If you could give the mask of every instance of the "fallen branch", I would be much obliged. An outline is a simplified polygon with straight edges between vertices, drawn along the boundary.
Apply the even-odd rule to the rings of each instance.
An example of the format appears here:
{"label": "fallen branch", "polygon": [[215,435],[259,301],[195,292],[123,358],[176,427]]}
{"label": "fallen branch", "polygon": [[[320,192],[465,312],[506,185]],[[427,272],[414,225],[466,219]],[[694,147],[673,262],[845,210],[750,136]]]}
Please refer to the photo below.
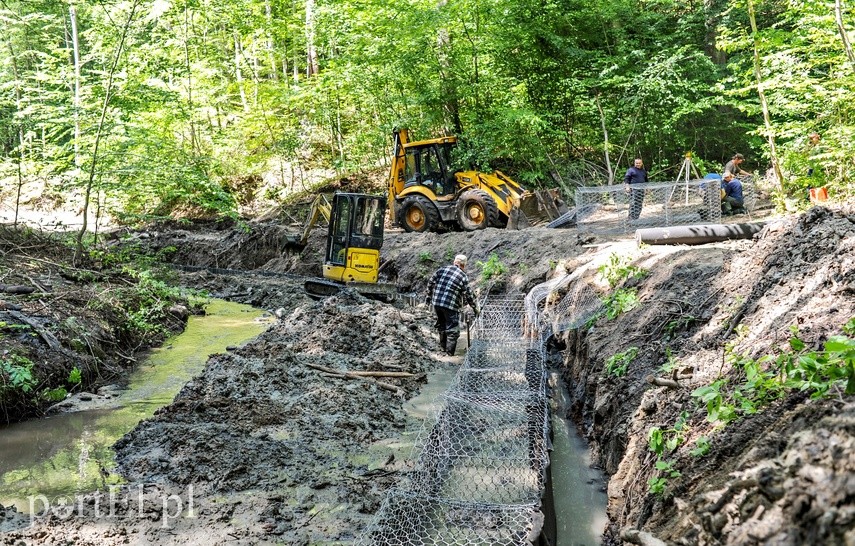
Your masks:
{"label": "fallen branch", "polygon": [[642,546],[667,546],[667,543],[647,532],[631,528],[625,528],[620,532],[620,537],[623,541]]}
{"label": "fallen branch", "polygon": [[55,336],[40,325],[22,313],[17,311],[8,311],[8,314],[17,320],[29,326],[38,333],[41,338],[46,342],[51,349],[60,352],[64,351],[61,345]]}
{"label": "fallen branch", "polygon": [[0,292],[11,294],[28,294],[33,293],[36,289],[31,286],[18,285],[0,284]]}
{"label": "fallen branch", "polygon": [[335,377],[357,379],[374,384],[380,388],[397,394],[401,392],[400,388],[394,385],[376,380],[371,377],[360,375],[356,372],[344,372],[316,364],[306,363],[306,366],[320,371]]}
{"label": "fallen branch", "polygon": [[656,377],[652,375],[646,376],[646,381],[651,384],[656,386],[660,386],[669,388],[678,389],[682,387],[675,379],[669,379]]}
{"label": "fallen branch", "polygon": [[401,378],[411,378],[416,376],[416,374],[405,372],[395,371],[397,372],[369,371],[349,371],[348,373],[364,377],[378,377]]}

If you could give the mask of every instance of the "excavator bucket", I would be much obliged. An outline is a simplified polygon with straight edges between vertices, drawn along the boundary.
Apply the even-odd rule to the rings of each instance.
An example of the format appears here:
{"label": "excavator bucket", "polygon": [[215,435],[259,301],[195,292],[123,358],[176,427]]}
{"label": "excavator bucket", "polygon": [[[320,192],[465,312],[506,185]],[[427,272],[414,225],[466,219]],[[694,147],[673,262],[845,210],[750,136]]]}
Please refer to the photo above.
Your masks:
{"label": "excavator bucket", "polygon": [[508,224],[508,229],[522,229],[526,227],[543,225],[547,224],[566,213],[569,209],[561,198],[558,188],[523,193],[518,205],[512,209]]}

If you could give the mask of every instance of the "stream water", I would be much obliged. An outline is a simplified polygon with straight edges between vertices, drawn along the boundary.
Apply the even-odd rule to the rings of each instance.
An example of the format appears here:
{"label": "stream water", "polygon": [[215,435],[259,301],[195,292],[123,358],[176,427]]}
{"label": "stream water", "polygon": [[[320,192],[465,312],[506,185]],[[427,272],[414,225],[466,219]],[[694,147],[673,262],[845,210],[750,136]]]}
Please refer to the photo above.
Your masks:
{"label": "stream water", "polygon": [[608,521],[606,512],[607,496],[604,491],[605,477],[599,470],[593,468],[589,449],[571,421],[562,418],[569,406],[569,396],[561,381],[553,381],[557,386],[553,395],[557,406],[553,415],[553,450],[550,456],[557,529],[557,546],[594,546],[602,543],[602,535]]}
{"label": "stream water", "polygon": [[171,403],[184,384],[203,370],[208,355],[225,351],[226,347],[240,344],[258,335],[266,329],[269,322],[264,311],[244,305],[214,299],[206,308],[206,316],[191,316],[185,331],[166,342],[163,347],[153,351],[130,377],[128,389],[115,399],[115,406],[111,408],[62,414],[47,418],[23,422],[0,428],[0,505],[14,505],[19,511],[29,512],[29,496],[44,495],[48,498],[65,497],[102,488],[120,479],[110,471],[115,466],[112,445],[142,420],[152,416],[157,409]]}

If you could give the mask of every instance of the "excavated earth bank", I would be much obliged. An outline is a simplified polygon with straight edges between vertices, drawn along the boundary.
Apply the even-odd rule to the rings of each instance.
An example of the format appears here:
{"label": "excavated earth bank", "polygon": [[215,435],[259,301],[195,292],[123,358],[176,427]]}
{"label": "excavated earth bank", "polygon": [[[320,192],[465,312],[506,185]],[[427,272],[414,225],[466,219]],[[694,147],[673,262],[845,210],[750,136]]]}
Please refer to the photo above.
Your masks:
{"label": "excavated earth bank", "polygon": [[[746,382],[746,375],[724,352],[758,358],[787,351],[792,326],[809,348],[820,349],[829,336],[842,334],[842,326],[855,316],[855,216],[852,211],[815,208],[801,216],[771,223],[751,242],[678,249],[670,253],[643,252],[635,263],[650,270],[650,277],[629,283],[637,286],[642,305],[610,322],[602,318],[589,331],[566,334],[565,373],[574,397],[573,417],[582,425],[593,448],[595,460],[610,474],[608,541],[653,544],[652,537],[679,544],[855,544],[855,398],[834,386],[827,397],[812,400],[806,392],[793,391],[754,412],[739,409],[740,418],[723,428],[707,421],[705,407],[692,400],[691,392],[724,376],[732,387]],[[654,467],[655,456],[648,447],[648,435],[652,427],[673,431],[681,412],[685,412],[684,442],[666,456],[681,477],[669,477],[663,494],[650,494],[648,480],[664,475]],[[618,378],[603,371],[607,358],[631,347],[640,349],[625,376]],[[678,380],[676,388],[650,385],[647,376]],[[709,439],[709,454],[691,456],[701,435]],[[668,373],[661,369],[672,355]]]}
{"label": "excavated earth bank", "polygon": [[[623,284],[637,287],[643,305],[613,320],[600,319],[589,330],[570,332],[557,341],[564,349],[562,367],[574,398],[571,413],[591,443],[596,463],[610,474],[608,543],[746,544],[853,544],[855,485],[853,459],[855,411],[852,397],[839,394],[816,400],[796,391],[722,428],[706,421],[689,393],[724,374],[735,384],[744,379],[723,356],[725,343],[756,358],[786,348],[792,324],[810,347],[819,347],[855,314],[855,214],[816,208],[805,215],[770,224],[757,239],[697,247],[653,247],[636,251],[631,243],[606,244],[572,230],[485,231],[472,233],[424,234],[388,233],[383,252],[386,274],[408,290],[421,291],[429,274],[459,251],[471,255],[470,275],[481,294],[520,296],[560,270],[615,253],[631,256],[652,274]],[[442,364],[430,332],[431,315],[425,307],[405,308],[370,301],[349,292],[317,303],[302,296],[298,277],[236,274],[182,273],[183,282],[225,297],[279,311],[280,321],[256,340],[229,354],[213,356],[202,374],[187,385],[172,403],[116,444],[120,470],[128,479],[115,519],[98,516],[92,495],[68,516],[53,514],[28,527],[0,535],[0,543],[59,544],[351,544],[407,463],[397,451],[407,423],[402,405],[423,386],[424,374]],[[324,236],[317,229],[301,254],[282,252],[283,229],[269,225],[240,230],[166,230],[133,236],[160,250],[174,245],[172,260],[181,265],[319,274]],[[670,479],[662,495],[648,492],[648,479],[659,475],[646,442],[650,427],[671,428],[682,411],[689,425],[683,443],[668,457],[682,476]],[[602,372],[607,358],[632,346],[640,348],[625,377],[616,378]],[[404,378],[344,379],[329,373],[347,371],[410,372]],[[164,524],[163,498],[179,494],[185,512]],[[493,252],[508,271],[487,279],[481,274]],[[710,453],[698,458],[688,454],[702,435],[710,439]],[[646,376],[677,379],[678,388],[657,387],[647,382]],[[670,355],[679,361],[676,375],[659,371]],[[194,517],[183,517],[192,496]],[[164,512],[175,514],[175,501]]]}

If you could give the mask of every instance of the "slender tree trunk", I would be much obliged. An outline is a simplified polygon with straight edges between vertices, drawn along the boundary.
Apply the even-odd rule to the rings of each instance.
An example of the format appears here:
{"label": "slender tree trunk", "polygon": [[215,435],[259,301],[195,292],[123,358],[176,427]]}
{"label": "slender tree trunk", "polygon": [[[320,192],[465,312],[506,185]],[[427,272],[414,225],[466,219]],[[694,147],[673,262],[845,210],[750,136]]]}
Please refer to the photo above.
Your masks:
{"label": "slender tree trunk", "polygon": [[69,10],[70,22],[72,34],[72,38],[74,70],[74,95],[73,99],[74,121],[74,162],[77,169],[81,168],[80,155],[80,139],[81,135],[80,122],[81,98],[81,74],[79,44],[76,9],[74,4],[69,4]]}
{"label": "slender tree trunk", "polygon": [[90,198],[94,183],[97,165],[99,147],[112,90],[113,80],[123,49],[125,40],[140,0],[135,0],[132,6],[126,22],[123,28],[120,40],[109,73],[100,117],[96,131],[89,174],[85,192],[82,215],[82,226],[76,237],[76,250],[73,262],[78,263],[83,253],[83,237],[87,229],[88,211]]}
{"label": "slender tree trunk", "polygon": [[184,13],[184,40],[185,68],[187,72],[187,83],[188,111],[191,147],[194,154],[198,154],[200,148],[196,132],[196,128],[194,118],[195,109],[193,99],[193,86],[191,64],[189,50],[189,11],[186,3]]}
{"label": "slender tree trunk", "polygon": [[596,95],[596,104],[599,112],[604,139],[604,157],[608,174],[608,184],[610,185],[614,183],[614,175],[610,160],[609,151],[609,139],[604,112],[601,106],[599,95]]}
{"label": "slender tree trunk", "polygon": [[[18,121],[18,137],[19,141],[17,163],[17,181],[14,218],[13,225],[17,226],[19,214],[20,202],[23,184],[23,178],[22,166],[24,159],[24,133],[23,124],[21,120]],[[11,34],[8,25],[4,25],[7,37],[7,45],[10,55],[11,63],[15,80],[15,89],[16,111],[20,115],[22,108],[21,81],[14,49],[10,38]]]}
{"label": "slender tree trunk", "polygon": [[307,77],[319,74],[319,63],[317,51],[315,43],[315,31],[314,12],[315,0],[306,0],[306,19],[305,23],[307,42]]}
{"label": "slender tree trunk", "polygon": [[771,121],[768,104],[763,86],[759,48],[759,35],[757,27],[753,0],[748,0],[747,4],[750,23],[752,31],[754,54],[754,71],[759,99],[761,104],[765,128],[770,149],[770,158],[773,170],[778,181],[779,189],[783,190],[783,178],[777,155],[774,132]]}
{"label": "slender tree trunk", "polygon": [[850,63],[855,67],[855,54],[849,40],[848,35],[843,22],[843,0],[835,0],[835,19],[847,57]]}
{"label": "slender tree trunk", "polygon": [[707,55],[716,65],[723,66],[727,64],[727,56],[725,52],[718,48],[717,44],[718,32],[718,27],[721,20],[721,12],[718,6],[717,0],[704,0],[703,7],[705,18],[704,50]]}
{"label": "slender tree trunk", "polygon": [[244,82],[241,67],[241,47],[239,34],[236,30],[234,33],[234,57],[236,80],[239,89],[239,93],[243,109],[245,113],[249,113],[250,109],[243,84]]}
{"label": "slender tree trunk", "polygon": [[277,65],[275,55],[275,42],[273,34],[273,22],[271,0],[265,0],[265,11],[267,26],[266,32],[267,36],[266,44],[268,60],[271,72],[270,76],[274,81],[278,81]]}

